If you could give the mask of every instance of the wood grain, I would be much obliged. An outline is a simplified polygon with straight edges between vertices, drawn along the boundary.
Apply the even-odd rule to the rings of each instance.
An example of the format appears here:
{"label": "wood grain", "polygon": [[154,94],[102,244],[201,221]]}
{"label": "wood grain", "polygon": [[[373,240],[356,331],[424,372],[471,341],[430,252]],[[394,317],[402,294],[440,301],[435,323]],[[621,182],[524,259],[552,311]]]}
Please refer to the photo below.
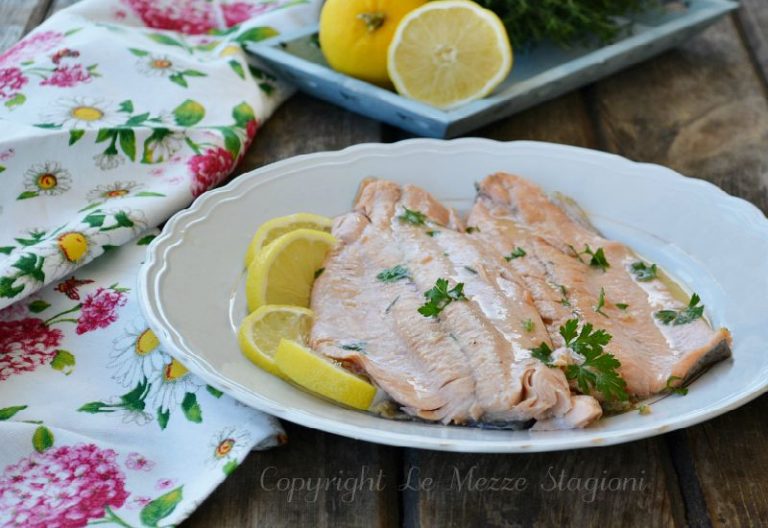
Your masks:
{"label": "wood grain", "polygon": [[746,41],[756,64],[764,81],[768,84],[768,4],[763,0],[741,0],[738,12],[738,20]]}
{"label": "wood grain", "polygon": [[760,79],[756,75],[748,54],[731,19],[726,19],[678,49],[598,83],[590,94],[607,150],[619,153],[633,159],[663,164],[690,176],[707,179],[732,194],[746,198],[766,212],[768,208],[768,106]]}

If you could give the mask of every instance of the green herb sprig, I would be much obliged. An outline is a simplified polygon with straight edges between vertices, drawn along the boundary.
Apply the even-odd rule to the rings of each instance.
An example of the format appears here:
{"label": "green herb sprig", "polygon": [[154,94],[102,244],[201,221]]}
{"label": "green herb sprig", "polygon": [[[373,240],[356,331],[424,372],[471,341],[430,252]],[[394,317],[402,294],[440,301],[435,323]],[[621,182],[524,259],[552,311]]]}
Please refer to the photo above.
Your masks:
{"label": "green herb sprig", "polygon": [[702,317],[705,309],[705,305],[699,305],[700,297],[695,292],[691,298],[687,307],[683,310],[678,311],[674,310],[663,310],[655,312],[654,316],[665,325],[669,325],[676,326],[686,324]]}
{"label": "green herb sprig", "polygon": [[438,278],[433,288],[423,294],[427,300],[425,304],[418,308],[418,312],[426,317],[437,317],[447,305],[454,301],[468,300],[463,292],[464,283],[458,283],[451,289],[447,288],[449,284],[447,279]]}

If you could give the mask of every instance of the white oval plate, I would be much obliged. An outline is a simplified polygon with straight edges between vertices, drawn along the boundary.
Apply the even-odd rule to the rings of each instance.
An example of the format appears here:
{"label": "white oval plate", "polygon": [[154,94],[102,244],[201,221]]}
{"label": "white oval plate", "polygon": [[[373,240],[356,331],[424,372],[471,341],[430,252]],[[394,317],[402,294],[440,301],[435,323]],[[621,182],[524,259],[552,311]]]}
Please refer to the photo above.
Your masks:
{"label": "white oval plate", "polygon": [[[139,276],[139,296],[145,316],[167,351],[207,382],[248,405],[299,424],[358,439],[394,445],[455,451],[494,452],[531,452],[613,444],[646,437],[695,424],[735,408],[757,397],[768,389],[768,272],[768,221],[756,207],[705,182],[688,178],[660,166],[635,163],[614,155],[574,147],[534,142],[505,143],[479,139],[445,141],[416,139],[393,144],[361,144],[342,151],[299,156],[261,168],[201,197],[188,209],[176,214],[150,246]],[[473,183],[491,172],[502,170],[521,174],[551,191],[559,191],[578,200],[604,235],[625,242],[700,293],[707,307],[707,315],[715,325],[728,327],[734,335],[733,359],[720,363],[691,385],[689,395],[666,397],[653,403],[650,416],[632,412],[608,418],[585,430],[553,432],[503,431],[390,420],[337,406],[298,389],[260,370],[240,354],[235,329],[245,313],[242,259],[251,236],[262,222],[273,217],[303,211],[333,216],[349,210],[360,180],[370,176],[419,185],[447,204],[466,211],[475,195]]]}

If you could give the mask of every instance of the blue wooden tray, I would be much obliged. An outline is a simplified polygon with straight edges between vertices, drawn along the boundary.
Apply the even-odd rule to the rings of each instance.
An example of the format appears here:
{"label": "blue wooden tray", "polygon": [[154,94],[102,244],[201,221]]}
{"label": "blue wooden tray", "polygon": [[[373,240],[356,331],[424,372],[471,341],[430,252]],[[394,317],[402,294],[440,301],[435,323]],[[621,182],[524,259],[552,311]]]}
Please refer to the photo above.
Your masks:
{"label": "blue wooden tray", "polygon": [[286,34],[248,46],[247,51],[281,78],[295,85],[301,90],[355,112],[410,131],[419,136],[442,138],[457,136],[607,76],[623,68],[651,57],[686,40],[738,6],[736,2],[729,0],[692,0],[686,3],[678,2],[666,3],[662,10],[631,19],[631,33],[613,44],[600,47],[580,47],[564,49],[543,43],[528,53],[516,54],[513,69],[509,77],[488,97],[450,110],[442,110],[402,97],[396,93],[334,71],[327,65],[317,44],[317,27],[305,28],[298,32]]}

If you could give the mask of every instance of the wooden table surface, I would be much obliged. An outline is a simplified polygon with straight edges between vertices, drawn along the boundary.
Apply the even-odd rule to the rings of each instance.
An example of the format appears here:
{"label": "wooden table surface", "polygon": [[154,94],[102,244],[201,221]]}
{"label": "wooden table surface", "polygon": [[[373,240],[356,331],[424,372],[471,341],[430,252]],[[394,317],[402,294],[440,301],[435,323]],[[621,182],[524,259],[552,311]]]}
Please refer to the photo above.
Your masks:
{"label": "wooden table surface", "polygon": [[[250,454],[238,470],[209,497],[184,525],[190,528],[260,526],[271,527],[509,526],[768,526],[768,394],[742,408],[698,426],[625,445],[553,453],[514,455],[457,454],[388,447],[352,440],[286,423],[288,443],[280,448]],[[708,180],[734,195],[750,200],[768,214],[768,1],[742,0],[740,10],[679,48],[592,85],[476,131],[474,135],[502,140],[531,139],[583,146],[620,154],[634,160],[663,164],[692,177]],[[264,127],[238,170],[238,174],[296,154],[338,149],[360,142],[390,142],[411,137],[406,133],[299,94],[283,105]],[[71,0],[0,0],[0,50],[8,46]],[[609,478],[634,479],[635,489],[591,491]],[[353,493],[346,487],[362,478],[373,478]],[[316,486],[310,491],[298,489],[302,484]]]}

